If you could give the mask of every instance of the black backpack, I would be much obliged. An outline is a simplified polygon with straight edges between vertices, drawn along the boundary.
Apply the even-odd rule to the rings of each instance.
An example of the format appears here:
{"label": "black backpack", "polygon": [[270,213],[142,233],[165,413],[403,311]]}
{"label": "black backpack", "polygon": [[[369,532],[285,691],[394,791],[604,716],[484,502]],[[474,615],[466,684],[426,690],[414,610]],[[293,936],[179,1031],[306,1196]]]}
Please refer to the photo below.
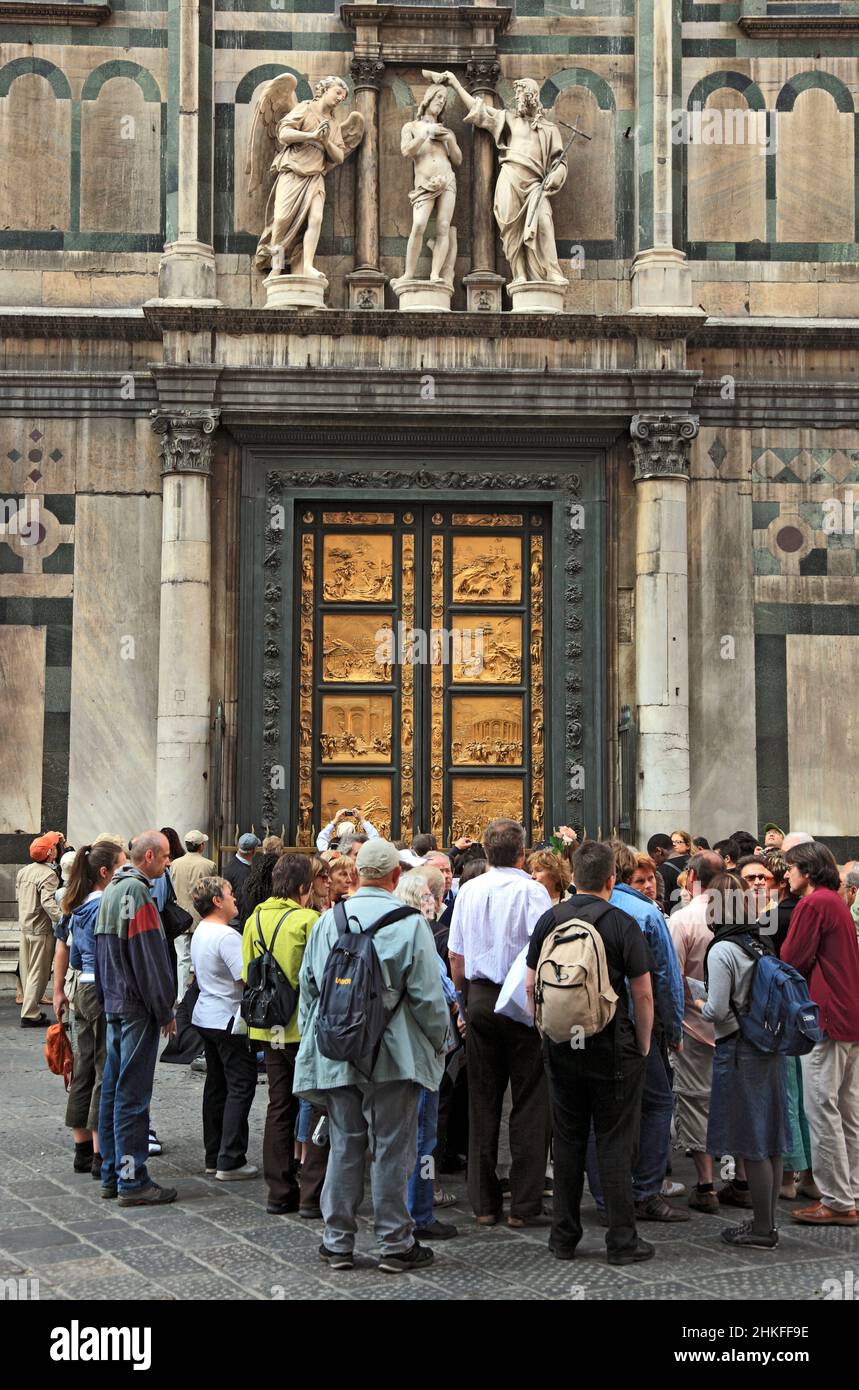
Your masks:
{"label": "black backpack", "polygon": [[405,906],[390,911],[368,928],[352,931],[342,900],[334,906],[334,915],[340,934],[331,948],[323,971],[316,1025],[316,1043],[320,1053],[329,1060],[349,1062],[368,1077],[375,1066],[385,1031],[405,996],[405,988],[393,1010],[386,1010],[383,1003],[385,985],[380,962],[373,941],[374,934],[388,924],[416,915],[416,909]]}
{"label": "black backpack", "polygon": [[241,1015],[249,1027],[261,1029],[286,1028],[291,1021],[299,1000],[299,991],[292,986],[273,956],[274,948],[281,925],[287,916],[297,908],[289,908],[278,921],[272,936],[270,946],[266,946],[260,924],[260,909],[256,908],[255,925],[261,953],[250,960],[247,969],[247,978],[241,1004]]}

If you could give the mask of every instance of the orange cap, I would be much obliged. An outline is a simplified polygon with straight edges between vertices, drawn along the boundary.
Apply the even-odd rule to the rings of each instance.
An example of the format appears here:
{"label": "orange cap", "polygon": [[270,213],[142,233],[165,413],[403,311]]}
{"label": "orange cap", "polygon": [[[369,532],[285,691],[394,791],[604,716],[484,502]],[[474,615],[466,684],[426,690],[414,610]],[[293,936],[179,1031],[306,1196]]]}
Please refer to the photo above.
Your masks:
{"label": "orange cap", "polygon": [[49,832],[37,838],[31,843],[29,852],[32,859],[38,862],[45,861],[51,849],[55,847],[63,838],[59,832]]}

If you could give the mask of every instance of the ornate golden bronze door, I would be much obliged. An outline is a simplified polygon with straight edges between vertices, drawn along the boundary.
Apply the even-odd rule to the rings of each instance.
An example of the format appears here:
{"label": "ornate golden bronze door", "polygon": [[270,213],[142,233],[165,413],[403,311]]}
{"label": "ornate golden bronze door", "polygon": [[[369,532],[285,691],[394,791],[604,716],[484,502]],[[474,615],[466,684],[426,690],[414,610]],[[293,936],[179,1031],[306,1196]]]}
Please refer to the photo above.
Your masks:
{"label": "ornate golden bronze door", "polygon": [[538,509],[465,510],[453,504],[396,505],[384,510],[339,511],[320,503],[300,508],[296,550],[297,616],[295,685],[298,689],[297,778],[294,790],[297,843],[307,845],[341,808],[356,809],[385,836],[408,840],[420,830],[430,830],[445,844],[463,835],[478,839],[491,818],[504,814],[523,821],[532,843],[544,837],[546,696],[544,672],[544,576],[547,569],[548,513]]}

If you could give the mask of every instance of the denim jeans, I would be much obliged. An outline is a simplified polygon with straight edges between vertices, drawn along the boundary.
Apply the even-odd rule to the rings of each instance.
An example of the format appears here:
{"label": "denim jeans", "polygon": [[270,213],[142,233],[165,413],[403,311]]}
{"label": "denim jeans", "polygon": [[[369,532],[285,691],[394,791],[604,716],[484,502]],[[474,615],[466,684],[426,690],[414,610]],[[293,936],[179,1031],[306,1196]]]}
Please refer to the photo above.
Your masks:
{"label": "denim jeans", "polygon": [[151,1180],[147,1171],[149,1113],[158,1048],[159,1026],[151,1015],[140,1018],[125,1019],[117,1015],[107,1015],[106,1052],[99,1113],[99,1147],[103,1157],[101,1175],[102,1186],[117,1184],[120,1194],[136,1192],[149,1185]]}
{"label": "denim jeans", "polygon": [[417,1134],[417,1160],[409,1180],[408,1193],[409,1212],[416,1227],[420,1229],[430,1226],[434,1218],[434,1165],[433,1154],[435,1149],[439,1100],[439,1093],[422,1088],[420,1094]]}
{"label": "denim jeans", "polygon": [[[673,1110],[673,1096],[671,1083],[661,1051],[656,1044],[652,1044],[647,1058],[641,1104],[641,1116],[638,1146],[638,1158],[633,1171],[633,1193],[635,1201],[642,1201],[660,1192],[667,1168],[670,1152],[670,1129]],[[587,1148],[586,1167],[589,1188],[600,1211],[606,1210],[597,1159],[594,1130],[592,1125]]]}

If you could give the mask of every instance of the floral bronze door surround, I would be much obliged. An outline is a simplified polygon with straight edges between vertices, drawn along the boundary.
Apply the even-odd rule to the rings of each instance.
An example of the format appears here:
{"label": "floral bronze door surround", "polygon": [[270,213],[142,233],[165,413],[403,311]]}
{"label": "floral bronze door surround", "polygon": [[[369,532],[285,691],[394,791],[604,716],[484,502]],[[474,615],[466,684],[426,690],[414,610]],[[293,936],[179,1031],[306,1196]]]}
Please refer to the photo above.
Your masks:
{"label": "floral bronze door surround", "polygon": [[297,505],[295,523],[295,622],[292,685],[298,697],[291,798],[295,843],[308,846],[341,808],[355,809],[388,838],[409,840],[419,831],[431,830],[445,845],[464,835],[478,840],[491,818],[505,814],[523,822],[532,844],[545,836],[546,704],[544,598],[550,536],[550,510],[533,505],[484,507],[412,502],[347,510],[319,501]]}

